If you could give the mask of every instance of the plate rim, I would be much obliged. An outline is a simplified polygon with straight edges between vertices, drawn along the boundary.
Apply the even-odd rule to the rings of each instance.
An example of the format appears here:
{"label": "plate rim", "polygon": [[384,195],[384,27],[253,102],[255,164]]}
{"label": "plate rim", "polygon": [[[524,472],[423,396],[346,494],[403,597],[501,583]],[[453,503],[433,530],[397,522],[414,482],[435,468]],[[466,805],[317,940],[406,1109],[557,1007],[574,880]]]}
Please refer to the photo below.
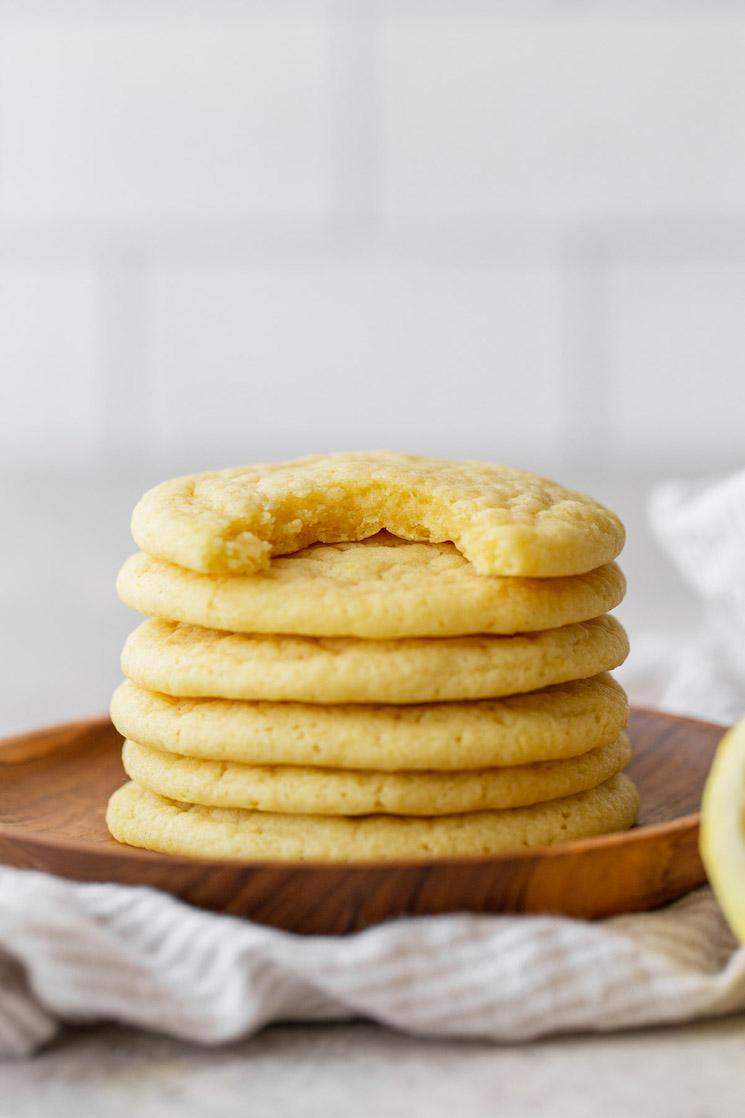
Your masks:
{"label": "plate rim", "polygon": [[[194,867],[251,871],[268,870],[290,873],[330,870],[352,872],[367,870],[381,872],[446,867],[450,868],[487,866],[509,861],[523,862],[538,859],[555,859],[632,845],[666,836],[689,836],[700,826],[700,810],[659,823],[635,826],[630,829],[587,838],[487,854],[445,856],[436,858],[357,861],[301,861],[228,859],[170,854],[122,844],[98,846],[80,839],[59,837],[0,820],[0,837],[26,845],[53,849],[60,853],[87,854],[115,863],[121,860],[167,863],[180,868]],[[42,727],[0,739],[0,769],[4,749],[17,748],[51,734],[84,733],[95,728],[115,728],[107,714]],[[725,734],[729,725],[701,718],[661,710],[645,705],[632,704],[630,712],[650,715],[675,722],[681,719]]]}

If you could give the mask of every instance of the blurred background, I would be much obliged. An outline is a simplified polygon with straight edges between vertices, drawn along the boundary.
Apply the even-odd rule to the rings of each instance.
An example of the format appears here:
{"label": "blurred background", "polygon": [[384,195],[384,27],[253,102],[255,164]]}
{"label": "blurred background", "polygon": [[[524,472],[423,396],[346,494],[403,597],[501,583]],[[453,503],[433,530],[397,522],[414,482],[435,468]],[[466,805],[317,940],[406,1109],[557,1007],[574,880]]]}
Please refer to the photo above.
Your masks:
{"label": "blurred background", "polygon": [[646,522],[646,496],[660,479],[714,475],[742,466],[745,404],[745,5],[721,0],[590,2],[552,0],[149,0],[148,4],[109,0],[0,0],[0,436],[2,668],[1,732],[104,711],[119,676],[119,646],[137,618],[114,597],[115,571],[132,549],[128,515],[144,488],[174,474],[319,451],[378,447],[508,462],[586,490],[616,509],[627,522],[629,598],[620,611],[636,649],[621,676],[639,701],[655,701],[655,664],[669,642],[688,641],[700,623],[697,606],[652,537]]}

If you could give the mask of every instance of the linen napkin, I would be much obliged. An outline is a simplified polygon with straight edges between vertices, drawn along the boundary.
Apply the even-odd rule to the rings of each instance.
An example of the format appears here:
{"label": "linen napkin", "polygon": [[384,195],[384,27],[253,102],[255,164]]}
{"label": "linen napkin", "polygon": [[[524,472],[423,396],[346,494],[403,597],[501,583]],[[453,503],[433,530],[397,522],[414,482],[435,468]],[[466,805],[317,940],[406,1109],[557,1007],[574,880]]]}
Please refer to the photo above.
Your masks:
{"label": "linen napkin", "polygon": [[688,484],[674,482],[660,486],[652,493],[649,504],[649,520],[657,539],[695,593],[703,608],[704,624],[698,638],[672,652],[667,658],[670,676],[659,703],[666,709],[731,724],[745,714],[745,470],[723,478]]}
{"label": "linen napkin", "polygon": [[452,915],[399,920],[345,937],[301,937],[236,919],[202,912],[151,889],[74,883],[31,872],[0,869],[0,939],[6,959],[0,992],[0,1053],[27,1055],[54,1036],[61,1023],[117,1020],[212,1046],[250,1034],[271,1021],[336,1021],[364,1017],[416,1035],[512,1042],[576,1029],[604,1031],[717,1015],[745,1008],[745,950],[737,950],[709,889],[699,890],[664,910],[592,923],[554,917]]}
{"label": "linen napkin", "polygon": [[[737,946],[708,887],[664,909],[592,923],[551,916],[496,916],[464,914],[398,920],[346,937],[301,937],[228,917],[201,912],[154,890],[103,884],[77,884],[37,873],[0,868],[0,1055],[27,1056],[53,1037],[63,1023],[117,1020],[212,1046],[245,1036],[274,1021],[337,1021],[363,1017],[418,1035],[514,1042],[568,1031],[605,1031],[676,1022],[745,1010],[745,949]],[[745,540],[745,471],[717,483],[693,487],[667,485],[652,496],[651,517],[656,534],[707,606],[710,623],[700,643],[686,650],[674,667],[661,706],[730,722],[745,708]]]}

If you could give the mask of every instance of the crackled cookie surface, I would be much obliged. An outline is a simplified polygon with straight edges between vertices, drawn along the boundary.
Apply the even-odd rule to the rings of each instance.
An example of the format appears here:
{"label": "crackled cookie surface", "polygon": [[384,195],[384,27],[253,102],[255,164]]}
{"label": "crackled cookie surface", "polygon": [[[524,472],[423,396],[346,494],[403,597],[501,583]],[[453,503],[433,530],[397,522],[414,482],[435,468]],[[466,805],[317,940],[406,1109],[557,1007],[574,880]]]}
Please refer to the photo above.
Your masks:
{"label": "crackled cookie surface", "polygon": [[190,805],[162,797],[133,783],[126,784],[110,798],[106,817],[109,830],[121,842],[178,855],[260,861],[329,861],[392,860],[484,854],[593,836],[628,828],[633,824],[638,810],[638,794],[631,780],[619,773],[595,788],[537,805],[500,811],[483,811],[433,817],[370,815],[361,817],[284,814]]}
{"label": "crackled cookie surface", "polygon": [[152,748],[210,760],[260,765],[318,766],[388,771],[473,769],[572,757],[613,742],[627,723],[629,708],[624,690],[608,673],[570,682],[527,694],[473,701],[406,705],[327,705],[291,702],[270,702],[178,697],[151,692],[126,679],[112,698],[111,717],[120,734]]}
{"label": "crackled cookie surface", "polygon": [[385,638],[538,631],[596,617],[614,608],[624,598],[625,578],[614,562],[581,575],[550,579],[529,579],[479,575],[452,543],[435,544],[407,542],[384,532],[368,540],[326,545],[317,543],[293,555],[274,558],[268,568],[250,576],[200,574],[139,552],[123,565],[116,584],[123,602],[148,615],[229,631]]}
{"label": "crackled cookie surface", "polygon": [[449,461],[388,452],[361,452],[315,456],[288,462],[248,466],[176,478],[149,490],[135,508],[131,526],[136,543],[149,555],[203,573],[254,573],[268,567],[272,556],[296,552],[313,543],[362,540],[386,529],[403,539],[440,543],[451,540],[480,574],[538,577],[557,577],[584,573],[615,559],[624,544],[624,530],[619,518],[592,498],[526,472],[504,466],[468,461]]}
{"label": "crackled cookie surface", "polygon": [[507,636],[469,636],[434,639],[380,640],[237,634],[160,620],[147,620],[130,634],[122,652],[122,668],[126,676],[146,689],[177,696],[329,703],[416,703],[487,698],[526,692],[570,680],[586,678],[617,667],[629,653],[625,630],[611,615],[538,633]]}

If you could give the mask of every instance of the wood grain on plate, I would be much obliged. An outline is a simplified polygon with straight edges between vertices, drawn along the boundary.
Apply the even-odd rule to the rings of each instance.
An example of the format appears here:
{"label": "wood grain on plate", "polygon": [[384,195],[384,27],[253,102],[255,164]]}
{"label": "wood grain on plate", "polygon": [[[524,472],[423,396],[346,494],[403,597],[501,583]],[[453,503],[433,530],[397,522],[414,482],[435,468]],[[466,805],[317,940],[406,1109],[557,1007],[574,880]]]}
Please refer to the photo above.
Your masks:
{"label": "wood grain on plate", "polygon": [[698,808],[705,779],[723,729],[712,724],[645,710],[634,710],[629,724],[634,756],[627,771],[640,788],[641,806],[638,825],[629,832],[499,855],[416,862],[353,864],[246,863],[170,856],[122,846],[109,835],[103,819],[108,795],[125,780],[120,758],[121,739],[107,718],[70,724],[0,741],[0,862],[17,867],[36,869],[83,881],[108,881],[157,887],[201,907],[242,916],[297,932],[341,934],[397,916],[467,910],[475,912],[552,912],[591,918],[654,907],[677,897],[706,881],[698,850]]}

